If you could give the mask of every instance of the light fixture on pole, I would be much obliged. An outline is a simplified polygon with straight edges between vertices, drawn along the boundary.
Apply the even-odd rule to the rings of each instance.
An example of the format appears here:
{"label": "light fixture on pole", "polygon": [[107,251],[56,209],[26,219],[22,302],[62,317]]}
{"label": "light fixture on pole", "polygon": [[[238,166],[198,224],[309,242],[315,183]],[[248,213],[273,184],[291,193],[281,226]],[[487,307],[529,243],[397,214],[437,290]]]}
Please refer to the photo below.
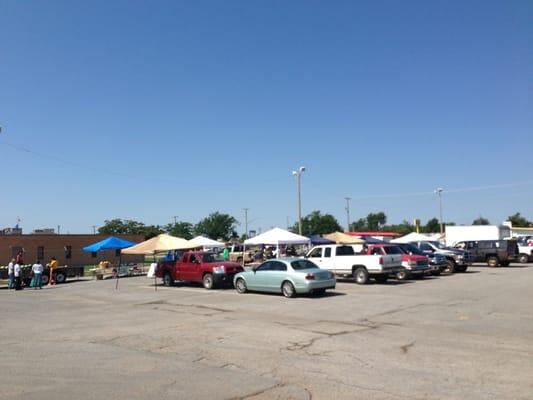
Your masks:
{"label": "light fixture on pole", "polygon": [[346,207],[345,207],[347,214],[347,232],[350,232],[350,202],[351,198],[349,197],[345,197],[346,203]]}
{"label": "light fixture on pole", "polygon": [[305,167],[301,165],[297,171],[293,171],[292,174],[296,177],[297,185],[297,200],[298,218],[299,234],[302,235],[302,229],[301,208],[301,174],[305,171]]}
{"label": "light fixture on pole", "polygon": [[439,214],[440,232],[441,236],[443,235],[444,231],[443,225],[442,206],[442,194],[443,190],[442,188],[438,188],[436,189],[435,189],[434,193],[438,195],[439,199]]}

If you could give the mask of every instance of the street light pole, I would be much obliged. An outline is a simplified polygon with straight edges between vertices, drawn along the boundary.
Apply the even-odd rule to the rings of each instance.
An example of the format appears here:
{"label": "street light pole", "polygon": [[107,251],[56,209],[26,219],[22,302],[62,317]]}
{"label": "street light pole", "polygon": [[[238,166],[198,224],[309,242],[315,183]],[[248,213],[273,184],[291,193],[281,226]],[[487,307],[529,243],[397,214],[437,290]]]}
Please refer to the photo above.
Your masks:
{"label": "street light pole", "polygon": [[345,207],[347,214],[347,232],[351,231],[350,230],[350,202],[351,198],[349,197],[345,197],[346,203],[346,207]]}
{"label": "street light pole", "polygon": [[245,241],[248,237],[248,212],[249,208],[243,208],[243,209],[245,213]]}
{"label": "street light pole", "polygon": [[305,167],[301,165],[297,171],[293,171],[292,174],[296,177],[297,185],[297,200],[298,216],[299,234],[302,235],[302,228],[301,207],[301,174],[305,171]]}
{"label": "street light pole", "polygon": [[443,224],[442,205],[442,194],[443,190],[442,188],[438,188],[433,192],[438,195],[439,199],[439,214],[440,220],[439,218],[440,226],[440,232],[441,236],[443,235],[444,231]]}

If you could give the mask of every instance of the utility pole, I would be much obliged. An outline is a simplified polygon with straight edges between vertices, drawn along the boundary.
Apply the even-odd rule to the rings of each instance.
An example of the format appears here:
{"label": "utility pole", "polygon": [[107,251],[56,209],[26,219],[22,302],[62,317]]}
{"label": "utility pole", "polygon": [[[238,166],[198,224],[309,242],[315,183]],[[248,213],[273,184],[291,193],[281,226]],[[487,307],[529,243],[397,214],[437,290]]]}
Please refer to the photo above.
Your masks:
{"label": "utility pole", "polygon": [[94,224],[92,227],[93,231],[93,235],[97,234],[96,233],[96,227]]}
{"label": "utility pole", "polygon": [[440,226],[440,230],[441,238],[444,233],[443,221],[442,208],[442,194],[443,190],[442,188],[438,188],[433,192],[438,195],[439,199],[439,214],[440,220],[439,218]]}
{"label": "utility pole", "polygon": [[297,200],[298,214],[298,218],[299,234],[302,235],[302,228],[301,207],[301,174],[305,171],[305,167],[301,165],[297,171],[293,171],[292,174],[296,177],[297,185]]}
{"label": "utility pole", "polygon": [[243,208],[245,215],[245,241],[248,237],[248,212],[249,208]]}
{"label": "utility pole", "polygon": [[58,225],[57,228],[57,233],[59,236],[60,232],[60,225]]}
{"label": "utility pole", "polygon": [[174,225],[178,224],[177,223],[177,220],[178,216],[173,216],[174,221]]}
{"label": "utility pole", "polygon": [[349,197],[345,197],[346,203],[346,205],[345,209],[347,213],[347,232],[350,232],[350,202],[351,198]]}

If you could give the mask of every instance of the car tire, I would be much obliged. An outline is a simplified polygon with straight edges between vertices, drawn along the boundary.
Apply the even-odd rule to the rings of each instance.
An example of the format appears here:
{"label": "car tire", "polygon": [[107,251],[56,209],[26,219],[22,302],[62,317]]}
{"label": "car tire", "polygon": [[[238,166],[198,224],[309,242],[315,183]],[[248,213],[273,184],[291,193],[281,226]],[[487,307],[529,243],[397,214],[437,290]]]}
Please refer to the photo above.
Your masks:
{"label": "car tire", "polygon": [[285,297],[290,298],[294,297],[296,293],[295,289],[292,283],[288,281],[284,281],[281,288],[282,289],[282,293]]}
{"label": "car tire", "polygon": [[397,280],[403,281],[408,279],[408,274],[406,270],[404,269],[403,269],[399,271],[395,274]]}
{"label": "car tire", "polygon": [[203,276],[202,282],[205,289],[209,290],[213,289],[214,285],[213,278],[212,274],[208,273]]}
{"label": "car tire", "polygon": [[369,278],[369,275],[367,270],[363,267],[359,267],[355,269],[353,275],[354,273],[355,282],[358,284],[362,285],[367,283]]}
{"label": "car tire", "polygon": [[239,294],[243,294],[247,292],[247,288],[246,283],[243,278],[238,278],[235,283],[235,288],[236,290]]}
{"label": "car tire", "polygon": [[523,264],[528,263],[529,259],[529,256],[526,254],[520,254],[519,257],[519,262]]}
{"label": "car tire", "polygon": [[174,284],[171,274],[168,272],[166,272],[163,277],[163,285],[168,287],[173,286],[173,282]]}
{"label": "car tire", "polygon": [[499,263],[499,259],[498,258],[494,256],[491,256],[487,258],[487,265],[492,268],[498,267]]}
{"label": "car tire", "polygon": [[448,260],[447,262],[447,266],[444,272],[451,274],[455,273],[456,271],[456,264],[454,260]]}
{"label": "car tire", "polygon": [[375,276],[374,278],[377,283],[383,284],[387,282],[388,278],[388,276],[386,275],[377,275],[379,276]]}
{"label": "car tire", "polygon": [[55,280],[55,282],[59,284],[64,283],[66,282],[67,278],[67,277],[66,273],[62,272],[58,272],[56,275]]}
{"label": "car tire", "polygon": [[42,283],[43,285],[47,285],[49,282],[49,275],[43,273],[42,278]]}

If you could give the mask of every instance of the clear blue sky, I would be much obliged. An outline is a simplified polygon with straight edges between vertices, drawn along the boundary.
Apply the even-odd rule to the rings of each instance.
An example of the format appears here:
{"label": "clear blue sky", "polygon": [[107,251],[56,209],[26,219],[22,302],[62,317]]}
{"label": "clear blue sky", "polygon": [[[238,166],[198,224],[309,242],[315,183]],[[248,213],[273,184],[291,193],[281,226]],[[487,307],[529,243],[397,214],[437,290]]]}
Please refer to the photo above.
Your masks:
{"label": "clear blue sky", "polygon": [[[0,227],[13,226],[19,216],[26,233],[36,228],[61,226],[62,232],[87,233],[111,218],[133,219],[149,224],[167,224],[173,217],[194,223],[214,211],[226,212],[243,221],[243,207],[249,207],[249,228],[264,230],[296,221],[296,186],[291,171],[304,164],[308,170],[302,176],[302,214],[317,210],[335,215],[345,225],[345,197],[350,195],[352,220],[382,210],[392,224],[416,217],[426,220],[438,215],[438,201],[432,190],[443,187],[444,220],[468,223],[481,214],[495,224],[517,211],[533,220],[533,150],[531,85],[533,29],[533,4],[529,1],[152,1],[31,1],[3,0],[0,4],[0,154],[3,189],[0,204]],[[451,189],[494,186],[487,189],[455,192]]]}

